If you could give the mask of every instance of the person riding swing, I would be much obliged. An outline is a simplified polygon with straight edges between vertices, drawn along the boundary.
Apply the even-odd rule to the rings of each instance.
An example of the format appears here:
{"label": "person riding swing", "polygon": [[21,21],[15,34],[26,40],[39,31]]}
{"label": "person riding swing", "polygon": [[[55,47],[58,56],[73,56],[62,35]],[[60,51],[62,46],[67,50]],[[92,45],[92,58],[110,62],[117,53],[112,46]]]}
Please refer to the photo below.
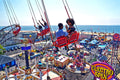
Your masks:
{"label": "person riding swing", "polygon": [[[67,25],[65,26],[68,33],[68,37],[70,38],[71,36],[74,33],[77,31],[75,31],[75,27],[74,27],[75,21],[72,18],[67,19],[66,22],[68,24],[68,26]],[[76,44],[74,43],[75,46],[75,49],[77,49]],[[69,26],[69,27],[68,26]]]}
{"label": "person riding swing", "polygon": [[39,31],[42,32],[43,28],[42,27],[39,23],[37,23]]}
{"label": "person riding swing", "polygon": [[[55,33],[56,35],[56,39],[59,39],[63,37],[67,37],[68,35],[68,33],[64,31],[63,30],[63,24],[61,23],[58,24],[59,30]],[[65,50],[69,49],[68,48],[68,46],[65,46]],[[58,48],[59,47],[56,47],[57,51],[59,51]]]}
{"label": "person riding swing", "polygon": [[[70,19],[70,18],[66,20],[66,23],[68,24],[68,26],[67,25],[65,26],[66,27],[66,29],[70,36],[73,32],[75,32],[75,27],[74,27],[75,22],[74,21],[73,19]],[[68,26],[70,26],[68,27]]]}
{"label": "person riding swing", "polygon": [[[48,26],[45,20],[42,18],[42,21],[45,23],[42,23],[39,19],[39,23],[45,28],[44,30],[48,29]],[[42,36],[43,35],[45,34],[41,32]],[[45,37],[46,39],[46,34]],[[43,39],[43,36],[42,37]]]}
{"label": "person riding swing", "polygon": [[39,20],[39,22],[46,30],[48,27],[48,26],[45,20],[42,18],[42,22],[43,20],[44,24]]}

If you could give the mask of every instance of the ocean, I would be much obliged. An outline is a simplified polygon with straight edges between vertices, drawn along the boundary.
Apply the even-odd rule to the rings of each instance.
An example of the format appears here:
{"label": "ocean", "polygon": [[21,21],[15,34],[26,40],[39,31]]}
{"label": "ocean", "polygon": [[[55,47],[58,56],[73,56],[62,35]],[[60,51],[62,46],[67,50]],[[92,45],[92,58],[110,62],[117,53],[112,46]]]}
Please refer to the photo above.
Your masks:
{"label": "ocean", "polygon": [[[77,25],[76,30],[77,31],[81,32],[79,31],[90,32],[103,32],[114,33],[112,32],[116,33],[120,33],[120,25]],[[21,31],[35,31],[35,30],[34,26],[21,26]],[[52,26],[51,27],[51,31],[56,31],[58,28],[59,27],[54,25]],[[4,28],[2,27],[4,26],[0,26],[0,29]],[[66,30],[65,27],[62,29]]]}

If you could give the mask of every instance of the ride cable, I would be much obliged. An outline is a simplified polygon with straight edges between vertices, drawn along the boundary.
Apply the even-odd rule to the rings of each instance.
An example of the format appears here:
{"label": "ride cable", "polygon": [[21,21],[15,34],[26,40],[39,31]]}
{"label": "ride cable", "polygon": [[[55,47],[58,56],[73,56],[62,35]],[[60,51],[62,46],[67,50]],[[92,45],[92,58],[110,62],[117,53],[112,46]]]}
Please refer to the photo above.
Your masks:
{"label": "ride cable", "polygon": [[[63,4],[67,14],[69,19],[71,19],[71,17],[74,21],[74,18],[71,11],[69,6],[67,0],[62,0]],[[79,32],[79,28],[78,30],[77,26],[75,22],[75,26],[78,32]],[[71,16],[70,17],[70,15],[71,15]]]}
{"label": "ride cable", "polygon": [[68,16],[69,19],[70,17],[70,16],[66,6],[64,0],[62,0],[64,6],[67,14]]}
{"label": "ride cable", "polygon": [[10,14],[10,10],[9,12],[8,6],[6,2],[6,0],[3,0],[3,3],[6,10],[6,13],[8,17],[10,25],[14,24],[13,23],[12,16]]}
{"label": "ride cable", "polygon": [[16,15],[12,5],[10,0],[6,0],[9,2],[7,2],[9,6],[11,12],[13,16],[14,20],[16,24],[20,24],[18,19]]}
{"label": "ride cable", "polygon": [[[5,4],[6,12],[9,12],[6,14],[10,15],[8,17],[10,16],[10,18],[12,22],[10,23],[11,25],[15,24],[16,25],[12,26],[11,27],[13,31],[13,34],[16,35],[20,32],[21,28],[19,24],[19,22],[14,10],[12,5],[10,1],[11,0],[3,0],[4,6]],[[12,28],[17,27],[14,29]]]}
{"label": "ride cable", "polygon": [[[35,2],[36,4],[41,17],[43,20],[44,12],[44,11],[41,6],[39,1],[37,0],[35,0]],[[52,31],[52,27],[48,26],[50,28],[51,28]],[[42,13],[43,13],[43,14],[42,15]],[[46,20],[46,19],[45,18],[45,20]]]}
{"label": "ride cable", "polygon": [[[61,47],[69,45],[69,44],[77,42],[79,38],[79,33],[75,31],[73,34],[71,34],[69,38],[67,38],[64,36],[57,38],[58,39],[54,42],[53,43],[54,46],[57,47],[61,48]],[[62,0],[63,4],[67,14],[68,18],[71,19],[73,19],[73,17],[72,13],[66,0]],[[76,28],[77,30],[77,25]],[[67,8],[68,8],[68,9],[67,10]],[[71,18],[71,17],[72,17],[72,18]]]}
{"label": "ride cable", "polygon": [[15,27],[17,27],[12,30],[14,30],[13,33],[15,36],[20,32],[21,28],[19,24],[20,24],[14,10],[10,0],[7,0],[8,5],[9,9],[11,12],[12,17],[13,17],[14,22],[13,25],[15,22]]}
{"label": "ride cable", "polygon": [[[35,29],[36,28],[36,32],[38,29],[36,25],[37,23],[37,17],[36,19],[35,12],[34,11],[31,3],[30,0],[27,0],[27,3],[31,14],[34,25]],[[48,28],[44,30],[41,30],[43,31],[39,33],[37,32],[37,36],[41,36],[45,35],[50,32],[50,26],[49,26],[47,18],[46,20],[46,15],[44,15],[46,21],[44,22],[47,22]],[[41,12],[43,11],[41,7],[40,8],[40,4],[38,0],[35,0],[35,2],[37,6],[39,12],[42,19],[44,20]],[[46,14],[45,11],[44,14]],[[51,34],[52,33],[50,33],[50,34]]]}
{"label": "ride cable", "polygon": [[[43,13],[46,19],[46,16],[48,18],[48,25],[51,30],[49,31],[53,31],[52,27],[50,25],[49,19],[46,11],[45,4],[43,8],[44,9],[45,7],[45,10],[42,10],[41,6],[40,8],[40,3],[38,2],[40,9]],[[44,2],[43,3],[44,5]],[[45,14],[46,12],[46,15]],[[47,20],[46,20],[46,21],[47,21]]]}
{"label": "ride cable", "polygon": [[43,11],[38,0],[35,0],[35,2],[36,4],[41,17],[43,20],[43,17],[41,12],[43,12]]}
{"label": "ride cable", "polygon": [[72,13],[68,4],[67,0],[65,0],[65,2],[67,6],[69,11],[72,18],[74,19]]}
{"label": "ride cable", "polygon": [[35,29],[37,30],[38,29],[36,25],[37,21],[33,8],[31,3],[30,0],[27,0],[28,5],[32,18],[34,25]]}

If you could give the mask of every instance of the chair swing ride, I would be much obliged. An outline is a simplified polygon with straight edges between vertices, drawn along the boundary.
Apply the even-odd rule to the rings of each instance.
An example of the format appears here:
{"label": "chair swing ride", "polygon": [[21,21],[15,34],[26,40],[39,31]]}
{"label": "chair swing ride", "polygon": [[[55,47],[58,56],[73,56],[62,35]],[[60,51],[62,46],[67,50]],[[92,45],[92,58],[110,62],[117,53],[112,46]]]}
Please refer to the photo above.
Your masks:
{"label": "chair swing ride", "polygon": [[[46,6],[42,3],[44,11],[43,13],[44,13],[45,22],[47,23],[48,28],[43,30],[40,32],[39,33],[37,26],[36,28],[37,25],[36,24],[38,23],[36,17],[31,3],[30,0],[27,0],[27,3],[31,14],[34,25],[35,28],[37,32],[37,36],[43,36],[49,33],[50,33],[51,39],[53,42],[53,44],[55,47],[59,47],[60,48],[64,46],[69,45],[69,44],[77,42],[79,37],[79,33],[75,31],[69,38],[69,39],[65,37],[62,37],[58,39],[55,41],[54,42],[52,37],[50,25],[49,21],[45,7]],[[13,26],[15,26],[15,29],[12,28],[10,31],[12,31],[12,32],[14,35],[15,36],[20,32],[21,28],[19,24],[19,21],[17,24],[17,19],[15,14],[13,10],[13,8],[11,8],[13,12],[12,13],[14,14],[12,14],[16,23],[15,25],[11,25],[11,21],[14,19],[9,19],[10,25],[10,26],[5,27],[7,28]],[[64,3],[64,0],[63,1],[63,3],[69,19],[72,19],[73,17],[72,18],[70,17],[67,9],[65,3],[66,1],[66,3],[72,17],[72,15],[66,0],[65,1]],[[37,2],[39,0],[35,0],[36,2],[36,4],[40,14],[41,18],[43,19],[42,13],[40,11],[40,6],[39,2]],[[8,11],[9,13],[8,8],[6,4],[6,1],[4,0],[4,4],[6,7],[7,13]],[[21,76],[25,74],[20,74],[22,75],[15,75],[17,76]],[[9,14],[8,17],[10,17]],[[43,3],[43,0],[42,1]],[[32,76],[32,73],[31,74]]]}
{"label": "chair swing ride", "polygon": [[[50,33],[50,26],[48,25],[48,21],[46,20],[47,15],[46,14],[45,11],[43,12],[43,11],[38,0],[35,0],[35,2],[37,6],[37,9],[38,9],[40,16],[43,22],[47,24],[45,25],[42,24],[43,27],[48,26],[49,27],[44,29],[45,29],[40,32],[40,31],[38,31],[39,30],[37,26],[39,26],[40,25],[39,22],[41,23],[39,19],[39,22],[38,22],[38,20],[37,21],[36,14],[35,13],[32,5],[31,2],[29,0],[27,0],[27,3],[31,14],[32,19],[34,26],[37,32],[37,36],[43,36],[47,34]],[[43,12],[44,15],[45,16],[45,21],[41,12]],[[38,23],[38,24],[37,24]]]}
{"label": "chair swing ride", "polygon": [[[55,41],[54,42],[52,36],[51,31],[50,27],[51,29],[50,24],[47,14],[45,9],[43,13],[43,11],[38,1],[36,0],[35,0],[39,13],[42,19],[43,19],[43,17],[42,12],[44,15],[44,17],[46,21],[43,21],[47,23],[48,28],[41,31],[42,32],[37,31],[37,36],[43,36],[49,33],[50,33],[51,39],[53,42],[53,44],[55,47],[59,47],[60,48],[64,46],[69,45],[69,44],[77,42],[79,38],[79,34],[76,30],[73,34],[72,33],[69,39],[68,38],[64,36],[60,38]],[[29,0],[28,3],[29,9],[31,14],[35,29],[38,30],[38,27],[37,29],[36,25],[38,22],[38,20],[36,18],[35,13],[31,4]],[[69,19],[73,19],[73,17],[67,2],[66,0],[62,0],[64,6]],[[69,9],[69,13],[68,11]],[[71,18],[70,16],[71,14]],[[77,29],[77,26],[76,27]]]}

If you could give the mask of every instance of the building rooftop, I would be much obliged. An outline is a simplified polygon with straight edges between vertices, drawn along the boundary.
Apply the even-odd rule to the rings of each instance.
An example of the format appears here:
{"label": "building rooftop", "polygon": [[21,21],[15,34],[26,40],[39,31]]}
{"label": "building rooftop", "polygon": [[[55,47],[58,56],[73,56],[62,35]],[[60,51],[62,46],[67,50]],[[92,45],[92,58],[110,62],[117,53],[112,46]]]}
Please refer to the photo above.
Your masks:
{"label": "building rooftop", "polygon": [[0,65],[3,64],[4,64],[14,61],[12,60],[16,60],[12,58],[5,55],[0,55]]}

